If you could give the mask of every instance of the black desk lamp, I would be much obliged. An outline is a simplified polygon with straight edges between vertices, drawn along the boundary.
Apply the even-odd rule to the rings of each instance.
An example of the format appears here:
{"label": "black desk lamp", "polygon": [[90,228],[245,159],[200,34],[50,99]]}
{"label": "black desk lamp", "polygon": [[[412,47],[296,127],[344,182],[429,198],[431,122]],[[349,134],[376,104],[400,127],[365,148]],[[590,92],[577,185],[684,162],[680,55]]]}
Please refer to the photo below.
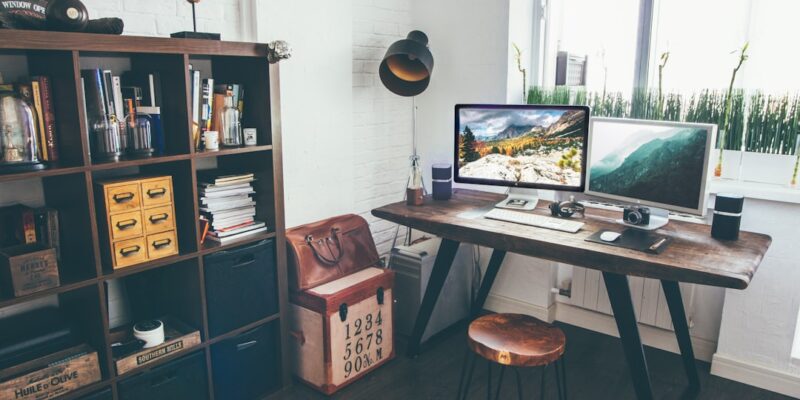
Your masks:
{"label": "black desk lamp", "polygon": [[[400,40],[390,45],[379,67],[379,75],[384,86],[395,94],[406,97],[412,97],[413,117],[413,153],[410,158],[411,164],[411,169],[406,189],[406,200],[408,205],[422,205],[425,191],[420,164],[420,158],[417,153],[417,115],[416,95],[421,94],[429,85],[434,63],[433,56],[428,47],[428,37],[423,32],[415,30],[409,33],[406,39]],[[410,229],[406,241],[410,241]]]}

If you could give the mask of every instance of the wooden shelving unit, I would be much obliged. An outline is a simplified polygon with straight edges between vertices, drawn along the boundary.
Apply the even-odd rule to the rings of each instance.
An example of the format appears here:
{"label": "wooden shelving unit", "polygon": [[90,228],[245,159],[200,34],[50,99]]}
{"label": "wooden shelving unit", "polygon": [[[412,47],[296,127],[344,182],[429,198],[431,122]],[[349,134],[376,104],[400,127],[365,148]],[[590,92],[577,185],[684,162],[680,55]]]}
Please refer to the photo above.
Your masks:
{"label": "wooden shelving unit", "polygon": [[[0,175],[0,187],[26,180],[41,181],[45,205],[59,210],[62,242],[61,287],[18,298],[0,298],[0,309],[55,296],[68,316],[78,322],[86,341],[99,352],[103,380],[60,398],[72,400],[110,387],[114,399],[119,399],[117,382],[194,352],[204,352],[210,397],[214,399],[211,346],[258,327],[272,324],[280,334],[275,337],[278,359],[263,361],[276,363],[280,372],[278,390],[290,383],[286,350],[288,305],[283,190],[279,73],[278,65],[268,63],[266,44],[49,32],[0,30],[0,58],[5,57],[2,68],[6,68],[8,58],[30,75],[49,75],[53,83],[60,164],[38,172]],[[82,99],[81,69],[102,67],[124,65],[133,69],[157,71],[162,75],[163,95],[162,115],[166,140],[166,155],[100,164],[92,161]],[[176,220],[180,253],[174,256],[116,270],[103,263],[100,250],[105,238],[98,236],[98,209],[93,190],[94,181],[111,175],[172,175],[174,184]],[[112,357],[105,282],[114,279],[131,279],[146,274],[156,280],[164,279],[175,283],[168,294],[163,293],[164,308],[181,314],[201,332],[202,342],[199,346],[122,375],[117,375]],[[209,335],[203,258],[214,253],[262,241],[274,241],[279,312],[215,337]],[[269,232],[247,238],[233,244],[219,245],[201,242],[198,222],[197,171],[213,159],[219,169],[234,172],[254,172],[258,219],[268,222]],[[243,126],[258,129],[258,145],[210,152],[195,152],[191,133],[189,64],[202,65],[204,77],[214,77],[217,82],[236,82],[245,86],[245,108]],[[0,330],[15,328],[0,322]]]}

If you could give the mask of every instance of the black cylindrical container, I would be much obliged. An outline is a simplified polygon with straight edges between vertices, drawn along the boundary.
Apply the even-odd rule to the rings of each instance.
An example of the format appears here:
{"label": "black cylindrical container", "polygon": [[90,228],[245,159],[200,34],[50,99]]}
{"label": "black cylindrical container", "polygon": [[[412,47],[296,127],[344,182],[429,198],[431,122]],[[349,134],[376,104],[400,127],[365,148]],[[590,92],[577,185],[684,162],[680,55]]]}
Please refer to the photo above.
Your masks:
{"label": "black cylindrical container", "polygon": [[716,199],[711,232],[712,237],[722,240],[737,240],[739,236],[740,227],[743,207],[744,197],[736,194],[723,194],[721,193],[716,195]]}
{"label": "black cylindrical container", "polygon": [[434,164],[432,167],[432,176],[433,198],[435,200],[449,200],[452,195],[452,166],[449,164]]}

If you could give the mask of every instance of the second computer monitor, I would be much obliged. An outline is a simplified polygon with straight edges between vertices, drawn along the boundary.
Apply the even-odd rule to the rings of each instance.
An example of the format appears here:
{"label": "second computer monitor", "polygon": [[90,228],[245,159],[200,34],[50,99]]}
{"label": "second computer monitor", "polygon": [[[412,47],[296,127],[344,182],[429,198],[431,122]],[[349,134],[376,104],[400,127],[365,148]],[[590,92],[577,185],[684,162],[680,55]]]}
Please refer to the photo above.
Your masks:
{"label": "second computer monitor", "polygon": [[583,191],[585,183],[586,147],[588,132],[589,108],[581,106],[495,105],[457,105],[455,109],[455,157],[457,165],[455,169],[455,181],[462,183],[484,184],[526,188],[574,191]]}
{"label": "second computer monitor", "polygon": [[717,125],[604,118],[592,118],[590,132],[589,165],[586,194],[698,215],[704,215],[706,204],[706,186],[710,156]]}

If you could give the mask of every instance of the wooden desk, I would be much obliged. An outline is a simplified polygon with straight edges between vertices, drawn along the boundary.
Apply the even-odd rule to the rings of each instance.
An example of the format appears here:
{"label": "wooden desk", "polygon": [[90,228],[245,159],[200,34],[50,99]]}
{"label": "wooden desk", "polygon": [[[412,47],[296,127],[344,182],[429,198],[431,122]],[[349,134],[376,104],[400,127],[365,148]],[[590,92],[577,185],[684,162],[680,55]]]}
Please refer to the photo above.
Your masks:
{"label": "wooden desk", "polygon": [[[734,242],[719,241],[710,237],[710,226],[674,221],[656,232],[673,237],[673,242],[660,256],[584,241],[593,233],[603,229],[619,230],[621,226],[613,221],[620,218],[618,212],[588,208],[583,229],[575,234],[483,218],[483,214],[503,199],[503,195],[467,190],[456,190],[451,201],[437,201],[427,198],[424,206],[407,206],[404,201],[372,210],[374,216],[442,237],[442,241],[409,343],[409,356],[418,355],[421,338],[461,241],[495,249],[472,309],[474,315],[481,310],[499,270],[506,252],[511,252],[602,271],[638,398],[653,399],[650,382],[629,288],[627,276],[639,276],[661,280],[688,378],[690,392],[699,391],[699,382],[683,304],[678,282],[683,282],[737,289],[746,289],[772,241],[768,235],[741,232],[739,240]],[[549,215],[546,202],[541,202],[534,213]]]}

